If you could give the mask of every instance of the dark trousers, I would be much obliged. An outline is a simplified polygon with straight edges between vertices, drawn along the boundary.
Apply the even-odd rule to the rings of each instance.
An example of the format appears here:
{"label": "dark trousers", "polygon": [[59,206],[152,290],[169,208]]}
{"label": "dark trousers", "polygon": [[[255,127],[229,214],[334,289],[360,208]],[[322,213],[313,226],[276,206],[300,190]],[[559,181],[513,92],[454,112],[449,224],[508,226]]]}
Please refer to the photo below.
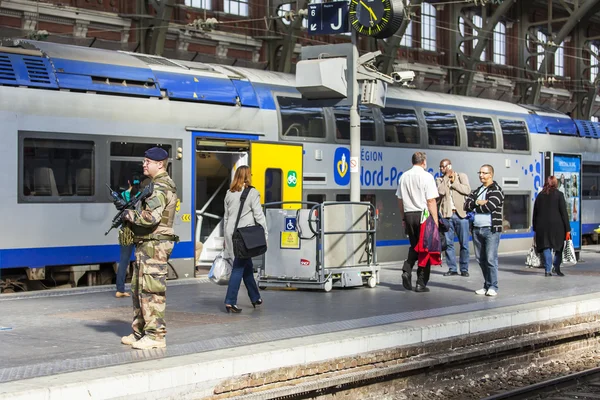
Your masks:
{"label": "dark trousers", "polygon": [[260,294],[253,273],[253,264],[251,258],[245,259],[234,258],[232,272],[230,277],[226,295],[225,304],[232,305],[237,305],[237,298],[241,283],[242,279],[243,280],[250,298],[251,302],[256,303],[260,298]]}
{"label": "dark trousers", "polygon": [[131,259],[131,256],[134,250],[134,244],[127,246],[121,245],[120,250],[120,258],[117,271],[116,283],[117,291],[120,292],[125,292],[125,283],[127,272],[128,267]]}
{"label": "dark trousers", "polygon": [[447,247],[445,254],[449,271],[457,272],[457,265],[455,245],[454,241],[456,236],[458,237],[460,246],[459,253],[459,263],[461,272],[468,272],[469,252],[469,219],[459,217],[457,213],[453,212],[452,217],[445,219],[448,223],[449,228],[448,232],[444,233],[446,239]]}
{"label": "dark trousers", "polygon": [[[408,257],[403,266],[403,271],[411,275],[414,265],[418,259],[418,254],[414,249],[419,241],[421,224],[420,221],[422,212],[418,211],[414,212],[405,212],[405,230],[409,237],[410,247]],[[424,286],[426,286],[429,280],[431,267],[429,261],[426,266],[422,268],[417,268],[417,284]]]}
{"label": "dark trousers", "polygon": [[552,265],[552,248],[544,248],[541,253],[542,255],[542,262],[546,273],[551,273],[553,266],[556,272],[561,272],[560,267],[562,260],[562,254],[563,250],[562,248],[556,251],[554,257],[554,262]]}

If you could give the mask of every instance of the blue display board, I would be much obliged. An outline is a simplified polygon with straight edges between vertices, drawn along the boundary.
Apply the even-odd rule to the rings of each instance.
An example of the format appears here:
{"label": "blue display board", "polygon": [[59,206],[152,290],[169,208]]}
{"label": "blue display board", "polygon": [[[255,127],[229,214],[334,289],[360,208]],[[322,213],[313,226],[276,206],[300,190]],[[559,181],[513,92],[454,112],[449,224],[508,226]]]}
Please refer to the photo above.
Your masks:
{"label": "blue display board", "polygon": [[558,180],[558,190],[564,194],[571,228],[571,235],[575,249],[581,249],[581,155],[560,154],[556,153],[553,156],[553,174]]}

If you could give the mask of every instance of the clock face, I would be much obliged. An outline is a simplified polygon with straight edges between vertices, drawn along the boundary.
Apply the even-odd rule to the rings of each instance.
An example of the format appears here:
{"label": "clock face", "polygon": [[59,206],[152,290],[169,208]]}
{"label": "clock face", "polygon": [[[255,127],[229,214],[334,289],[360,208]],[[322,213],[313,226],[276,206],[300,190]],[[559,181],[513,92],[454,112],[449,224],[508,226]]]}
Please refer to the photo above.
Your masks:
{"label": "clock face", "polygon": [[399,28],[403,19],[403,9],[402,0],[351,0],[349,8],[350,20],[353,29],[364,35],[379,38],[386,38],[392,36]]}

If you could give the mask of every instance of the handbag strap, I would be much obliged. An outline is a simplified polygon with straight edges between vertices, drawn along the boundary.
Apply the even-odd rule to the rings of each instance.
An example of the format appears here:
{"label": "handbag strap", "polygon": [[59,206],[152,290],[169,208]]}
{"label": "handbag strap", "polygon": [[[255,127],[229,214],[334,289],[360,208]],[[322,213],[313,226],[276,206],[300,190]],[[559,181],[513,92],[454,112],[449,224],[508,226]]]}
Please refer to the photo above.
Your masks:
{"label": "handbag strap", "polygon": [[476,200],[484,193],[488,190],[488,187],[486,187],[482,185],[483,186],[479,188],[478,191],[476,198]]}
{"label": "handbag strap", "polygon": [[250,191],[253,187],[249,186],[244,189],[240,198],[240,204],[238,213],[234,229],[234,233],[236,231],[238,226],[244,204],[248,196]]}

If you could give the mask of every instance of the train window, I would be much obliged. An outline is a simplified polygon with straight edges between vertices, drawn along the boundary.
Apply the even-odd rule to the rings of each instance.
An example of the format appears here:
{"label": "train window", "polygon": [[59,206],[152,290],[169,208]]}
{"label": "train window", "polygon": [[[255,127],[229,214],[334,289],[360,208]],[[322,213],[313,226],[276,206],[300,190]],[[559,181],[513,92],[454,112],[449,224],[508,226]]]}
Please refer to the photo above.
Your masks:
{"label": "train window", "polygon": [[528,135],[525,123],[524,121],[499,119],[500,125],[502,130],[505,150],[520,150],[527,151],[529,150]]}
{"label": "train window", "polygon": [[598,187],[599,177],[595,176],[584,176],[583,179],[582,192],[582,196],[587,197],[596,197],[600,196],[600,193]]}
{"label": "train window", "polygon": [[586,163],[584,164],[583,165],[583,172],[585,173],[589,173],[600,174],[600,165],[596,164],[590,164]]}
{"label": "train window", "polygon": [[503,231],[521,229],[529,229],[530,222],[528,211],[528,205],[531,203],[529,195],[523,194],[505,194],[505,198],[503,208]]}
{"label": "train window", "polygon": [[[278,169],[270,168],[265,171],[265,186],[264,195],[265,203],[274,202],[282,202],[282,170]],[[280,206],[272,206],[275,208],[280,208]]]}
{"label": "train window", "polygon": [[310,202],[323,203],[326,199],[326,195],[320,194],[311,194],[307,195],[307,201]]}
{"label": "train window", "polygon": [[496,144],[494,126],[491,118],[470,116],[463,116],[466,127],[468,140],[468,147],[493,149],[496,148]]}
{"label": "train window", "polygon": [[595,164],[591,164],[585,163],[582,170],[582,182],[581,189],[583,197],[600,197],[600,192],[599,188],[600,186],[600,165]]}
{"label": "train window", "polygon": [[420,144],[420,133],[417,116],[415,111],[411,110],[388,108],[384,108],[382,111],[385,127],[385,143]]}
{"label": "train window", "polygon": [[455,115],[451,113],[441,112],[433,112],[425,111],[424,114],[427,125],[428,133],[428,142],[430,145],[447,146],[459,146],[460,144],[458,126]]}
{"label": "train window", "polygon": [[283,137],[325,138],[326,130],[323,108],[307,105],[303,99],[296,98],[282,97],[277,96],[281,118],[281,133]]}
{"label": "train window", "polygon": [[[110,184],[112,188],[120,192],[127,190],[135,179],[139,179],[142,189],[151,180],[144,176],[142,163],[145,151],[150,148],[158,146],[166,150],[171,158],[172,156],[172,146],[167,144],[126,142],[110,142],[110,153],[111,157],[110,164]],[[169,163],[167,171],[172,178],[172,163]]]}
{"label": "train window", "polygon": [[153,147],[160,147],[167,151],[170,159],[172,156],[171,149],[171,145],[162,144],[146,143],[113,142],[110,142],[110,155],[114,157],[138,157],[143,158],[146,150]]}
{"label": "train window", "polygon": [[94,196],[94,141],[80,141],[33,138],[24,138],[23,143],[23,176],[22,195],[29,197],[63,197]]}
{"label": "train window", "polygon": [[[326,199],[326,195],[320,194],[309,194],[308,196],[307,194],[306,201],[309,202],[315,202],[320,204],[324,202]],[[313,205],[305,205],[304,207],[309,209],[313,207]]]}
{"label": "train window", "polygon": [[126,190],[133,184],[134,180],[139,179],[141,187],[145,187],[149,180],[149,178],[145,177],[143,173],[142,161],[110,161],[111,187],[115,190],[121,192]]}
{"label": "train window", "polygon": [[[373,194],[361,194],[360,199],[361,202],[369,202],[375,206],[376,204],[376,196]],[[350,195],[346,194],[340,194],[336,195],[336,201],[341,202],[349,202],[350,200]]]}
{"label": "train window", "polygon": [[[360,129],[361,141],[375,141],[375,124],[372,111],[371,109],[365,106],[359,106],[360,120]],[[336,139],[341,140],[350,140],[350,124],[349,107],[336,107],[334,110],[336,121]]]}

